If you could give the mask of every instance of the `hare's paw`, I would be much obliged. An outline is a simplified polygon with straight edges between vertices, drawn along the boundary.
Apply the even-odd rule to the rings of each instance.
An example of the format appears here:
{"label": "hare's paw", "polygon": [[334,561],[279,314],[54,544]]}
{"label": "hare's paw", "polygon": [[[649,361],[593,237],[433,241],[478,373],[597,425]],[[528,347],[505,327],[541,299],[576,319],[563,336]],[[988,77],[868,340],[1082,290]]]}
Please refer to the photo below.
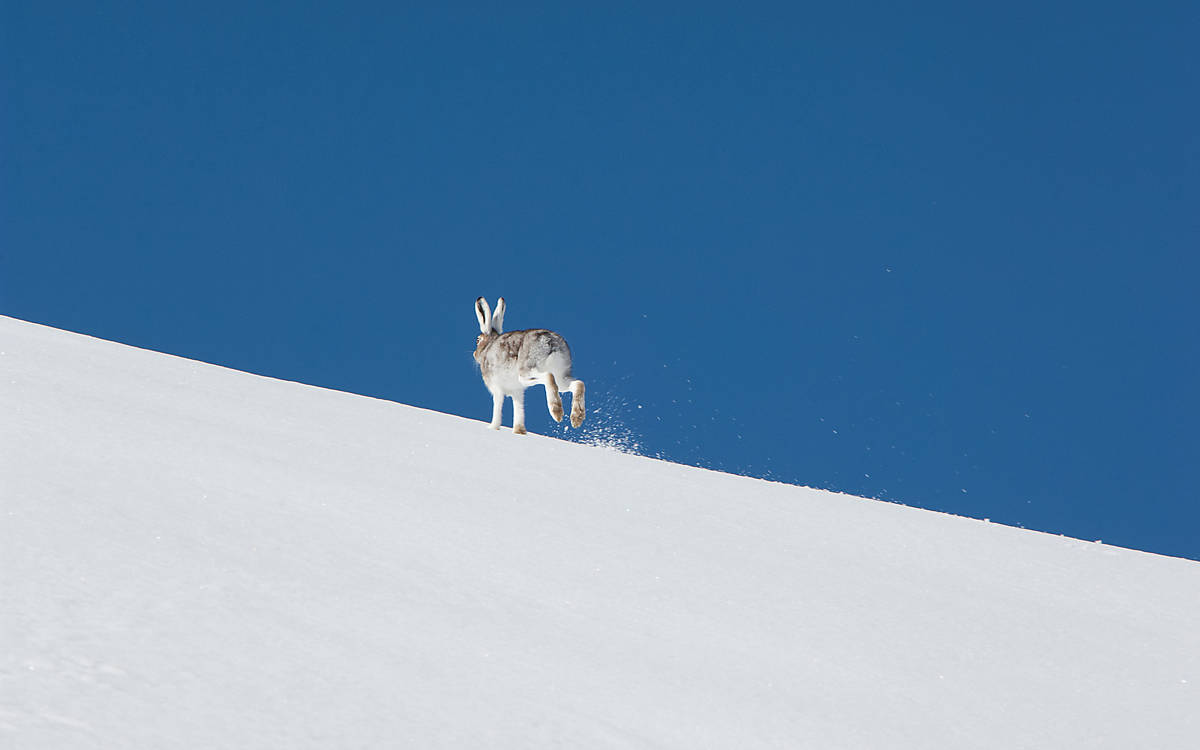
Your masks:
{"label": "hare's paw", "polygon": [[527,434],[526,427],[522,424],[518,425],[514,425],[513,430],[514,434],[522,435]]}

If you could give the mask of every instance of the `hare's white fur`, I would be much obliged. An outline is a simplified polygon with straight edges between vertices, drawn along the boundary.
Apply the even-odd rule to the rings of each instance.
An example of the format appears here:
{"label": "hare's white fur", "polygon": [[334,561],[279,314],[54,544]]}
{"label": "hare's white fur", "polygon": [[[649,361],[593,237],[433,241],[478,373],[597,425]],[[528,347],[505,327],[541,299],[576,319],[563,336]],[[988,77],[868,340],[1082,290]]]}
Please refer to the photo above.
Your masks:
{"label": "hare's white fur", "polygon": [[480,368],[483,380],[493,398],[493,417],[489,426],[493,429],[500,429],[504,397],[511,397],[513,402],[513,433],[526,433],[524,421],[524,391],[528,386],[540,384],[546,388],[547,407],[555,421],[562,421],[563,409],[560,393],[572,393],[570,424],[578,428],[585,417],[584,398],[584,382],[572,377],[572,361],[569,346],[560,334],[546,329],[532,329],[503,333],[504,299],[499,298],[494,312],[484,298],[476,299],[475,309],[480,328],[474,357]]}

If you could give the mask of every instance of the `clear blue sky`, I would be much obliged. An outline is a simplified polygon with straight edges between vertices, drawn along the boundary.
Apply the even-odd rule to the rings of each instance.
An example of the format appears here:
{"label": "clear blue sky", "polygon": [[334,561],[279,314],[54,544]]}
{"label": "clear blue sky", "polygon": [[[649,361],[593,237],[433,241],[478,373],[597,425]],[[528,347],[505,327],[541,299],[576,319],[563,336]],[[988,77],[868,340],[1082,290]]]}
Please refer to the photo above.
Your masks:
{"label": "clear blue sky", "polygon": [[[0,200],[0,313],[241,369],[488,420],[491,405],[472,361],[475,296],[508,298],[508,328],[554,327],[567,336],[591,397],[593,431],[635,441],[650,455],[1200,559],[1200,508],[1197,503],[1200,227],[1200,7],[1193,3],[821,4],[440,4],[415,11],[395,3],[7,3],[0,18],[3,98]],[[531,391],[529,427],[559,433]]]}

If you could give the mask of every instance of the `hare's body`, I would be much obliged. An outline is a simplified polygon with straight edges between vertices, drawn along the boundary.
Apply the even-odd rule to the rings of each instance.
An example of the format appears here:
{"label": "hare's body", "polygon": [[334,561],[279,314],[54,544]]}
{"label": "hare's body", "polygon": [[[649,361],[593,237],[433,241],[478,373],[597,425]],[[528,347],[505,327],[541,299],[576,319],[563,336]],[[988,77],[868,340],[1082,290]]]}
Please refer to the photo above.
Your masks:
{"label": "hare's body", "polygon": [[476,300],[476,310],[481,329],[474,357],[479,365],[483,381],[493,397],[493,417],[489,426],[493,429],[500,429],[504,397],[511,397],[513,401],[513,432],[524,434],[524,391],[528,386],[540,384],[546,388],[547,405],[552,417],[559,422],[563,416],[563,406],[559,393],[572,393],[571,425],[578,428],[584,419],[584,382],[572,377],[572,362],[570,348],[560,334],[544,329],[532,329],[502,333],[505,304],[503,298],[499,299],[494,314],[482,297]]}

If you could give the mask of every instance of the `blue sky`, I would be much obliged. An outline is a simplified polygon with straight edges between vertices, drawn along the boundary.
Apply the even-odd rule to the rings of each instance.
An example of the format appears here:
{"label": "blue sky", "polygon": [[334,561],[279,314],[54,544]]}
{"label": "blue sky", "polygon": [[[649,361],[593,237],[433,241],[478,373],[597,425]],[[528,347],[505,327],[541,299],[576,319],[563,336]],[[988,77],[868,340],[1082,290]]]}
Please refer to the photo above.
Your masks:
{"label": "blue sky", "polygon": [[[507,328],[552,327],[566,335],[589,390],[591,436],[636,443],[649,455],[1200,559],[1196,437],[1200,248],[1200,72],[1195,51],[1200,15],[1195,3],[1019,3],[983,8],[952,4],[573,5],[458,5],[412,10],[393,4],[111,4],[5,3],[0,27],[3,97],[0,199],[0,313],[241,369],[488,420],[491,402],[472,363],[475,296],[508,298]],[[529,429],[560,434],[533,393]]]}

